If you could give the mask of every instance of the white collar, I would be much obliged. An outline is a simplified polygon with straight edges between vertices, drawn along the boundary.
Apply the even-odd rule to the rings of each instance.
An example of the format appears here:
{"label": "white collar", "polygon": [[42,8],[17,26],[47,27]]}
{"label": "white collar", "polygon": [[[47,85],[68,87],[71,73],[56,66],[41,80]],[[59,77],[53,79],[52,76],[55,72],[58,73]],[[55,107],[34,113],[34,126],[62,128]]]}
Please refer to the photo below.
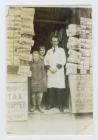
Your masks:
{"label": "white collar", "polygon": [[58,49],[58,46],[54,47],[56,48],[52,47],[52,49],[56,49],[54,50]]}

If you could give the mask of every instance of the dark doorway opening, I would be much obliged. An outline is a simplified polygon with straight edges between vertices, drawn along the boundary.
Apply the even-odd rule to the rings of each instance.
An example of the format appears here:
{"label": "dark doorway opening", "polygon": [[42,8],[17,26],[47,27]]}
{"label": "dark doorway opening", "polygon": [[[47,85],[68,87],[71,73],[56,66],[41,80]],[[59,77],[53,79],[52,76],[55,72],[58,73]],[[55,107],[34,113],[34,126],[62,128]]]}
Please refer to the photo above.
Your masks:
{"label": "dark doorway opening", "polygon": [[40,45],[44,45],[46,48],[47,51],[51,46],[50,40],[53,33],[56,31],[60,30],[61,28],[65,28],[69,23],[70,25],[72,14],[72,10],[69,8],[43,8],[37,7],[39,8],[35,8],[34,26],[35,34],[35,38],[34,36],[35,43],[32,49],[32,50],[39,47]]}

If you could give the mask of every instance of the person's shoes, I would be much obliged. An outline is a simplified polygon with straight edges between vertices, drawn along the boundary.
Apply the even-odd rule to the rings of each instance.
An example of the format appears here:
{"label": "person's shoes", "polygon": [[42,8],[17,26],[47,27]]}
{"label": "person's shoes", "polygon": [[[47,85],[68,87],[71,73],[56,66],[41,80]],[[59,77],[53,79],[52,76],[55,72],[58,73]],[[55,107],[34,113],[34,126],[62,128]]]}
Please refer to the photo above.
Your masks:
{"label": "person's shoes", "polygon": [[35,105],[32,109],[31,107],[31,112],[34,112],[36,109]]}
{"label": "person's shoes", "polygon": [[41,108],[42,107],[38,106],[38,109],[40,113],[44,113]]}
{"label": "person's shoes", "polygon": [[64,109],[61,105],[59,108],[60,112],[62,112],[63,114],[64,110]]}
{"label": "person's shoes", "polygon": [[64,112],[69,113],[71,111],[68,109],[64,109]]}
{"label": "person's shoes", "polygon": [[49,105],[44,109],[48,110],[53,108],[55,106]]}
{"label": "person's shoes", "polygon": [[63,107],[62,109],[61,107],[60,112],[62,112],[63,114],[64,110]]}

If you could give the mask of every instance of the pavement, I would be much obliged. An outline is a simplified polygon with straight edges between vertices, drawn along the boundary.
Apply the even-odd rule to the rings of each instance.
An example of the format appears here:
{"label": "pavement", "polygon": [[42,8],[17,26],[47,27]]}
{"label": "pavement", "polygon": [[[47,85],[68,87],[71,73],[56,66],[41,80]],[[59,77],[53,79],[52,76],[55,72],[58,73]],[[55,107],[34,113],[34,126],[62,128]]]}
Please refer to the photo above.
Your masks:
{"label": "pavement", "polygon": [[43,113],[39,113],[41,112],[36,111],[33,113],[29,113],[27,121],[15,122],[7,122],[7,133],[10,134],[27,135],[92,135],[93,133],[93,118],[92,114],[84,114],[76,115],[69,112],[60,113],[58,109],[55,108],[50,110],[45,110],[45,112]]}

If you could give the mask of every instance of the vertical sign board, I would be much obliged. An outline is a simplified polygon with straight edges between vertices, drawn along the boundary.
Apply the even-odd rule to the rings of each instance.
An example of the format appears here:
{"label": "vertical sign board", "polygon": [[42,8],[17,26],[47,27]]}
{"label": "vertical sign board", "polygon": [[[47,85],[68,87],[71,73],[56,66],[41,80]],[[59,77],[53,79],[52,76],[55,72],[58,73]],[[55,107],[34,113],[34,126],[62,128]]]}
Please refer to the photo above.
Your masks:
{"label": "vertical sign board", "polygon": [[8,75],[7,84],[7,120],[10,121],[18,121],[27,120],[28,118],[28,82],[27,77],[20,76],[16,75]]}
{"label": "vertical sign board", "polygon": [[72,109],[72,113],[89,113],[93,112],[93,98],[92,93],[93,95],[92,91],[93,93],[92,88],[92,75],[69,75],[69,83],[70,87],[71,101]]}

